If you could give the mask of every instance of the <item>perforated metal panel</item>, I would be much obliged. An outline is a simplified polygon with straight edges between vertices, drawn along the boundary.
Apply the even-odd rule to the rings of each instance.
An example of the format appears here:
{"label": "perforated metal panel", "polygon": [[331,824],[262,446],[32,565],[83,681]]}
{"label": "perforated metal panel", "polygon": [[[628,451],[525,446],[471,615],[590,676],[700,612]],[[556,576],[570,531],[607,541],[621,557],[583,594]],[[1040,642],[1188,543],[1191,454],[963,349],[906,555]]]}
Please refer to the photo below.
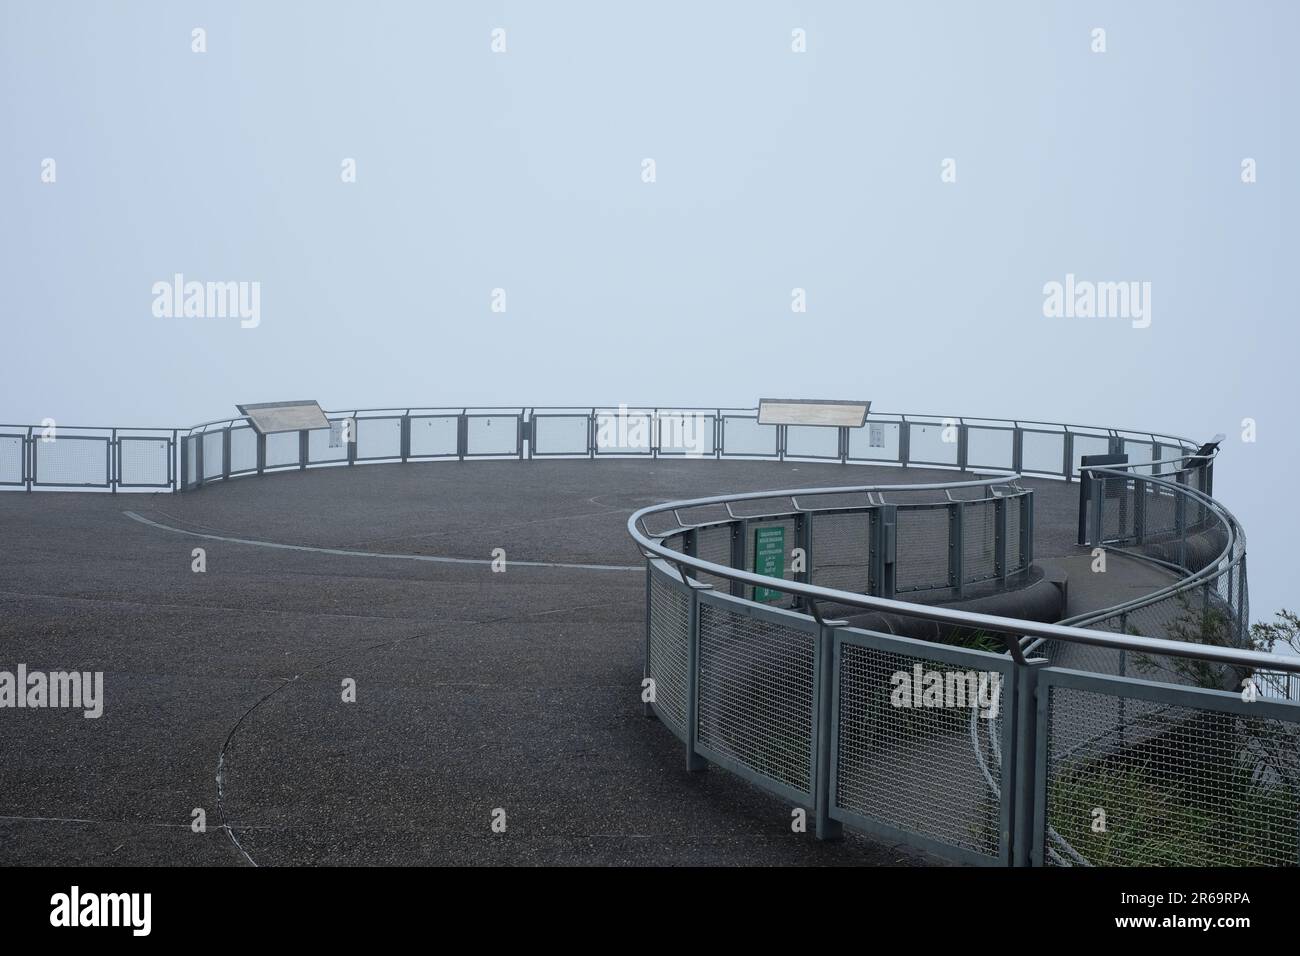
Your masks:
{"label": "perforated metal panel", "polygon": [[25,455],[24,448],[25,436],[20,434],[0,434],[0,484],[7,485],[20,485],[25,483],[24,462]]}
{"label": "perforated metal panel", "polygon": [[170,487],[170,472],[171,447],[168,439],[130,436],[119,438],[118,480],[121,487]]}
{"label": "perforated metal panel", "polygon": [[896,577],[896,588],[898,592],[950,587],[949,568],[950,519],[947,507],[932,508],[900,508],[897,514]]}
{"label": "perforated metal panel", "polygon": [[33,444],[35,484],[92,487],[109,487],[109,440],[105,437],[69,435],[60,434],[50,442],[37,437]]}

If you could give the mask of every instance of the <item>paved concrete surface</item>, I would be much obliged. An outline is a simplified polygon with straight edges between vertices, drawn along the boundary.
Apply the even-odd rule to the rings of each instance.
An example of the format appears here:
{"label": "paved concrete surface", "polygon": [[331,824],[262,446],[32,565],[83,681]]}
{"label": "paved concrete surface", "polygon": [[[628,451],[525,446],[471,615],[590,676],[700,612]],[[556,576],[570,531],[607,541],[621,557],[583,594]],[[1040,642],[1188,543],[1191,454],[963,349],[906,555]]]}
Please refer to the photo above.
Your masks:
{"label": "paved concrete surface", "polygon": [[[914,864],[926,861],[907,850],[858,836],[831,845],[789,832],[790,808],[722,771],[687,774],[676,738],[640,711],[644,583],[641,572],[512,566],[503,575],[477,564],[444,564],[260,547],[162,529],[324,548],[486,559],[500,546],[511,559],[635,566],[639,558],[624,529],[629,512],[653,501],[766,488],[951,479],[952,472],[803,463],[611,460],[389,464],[291,472],[219,483],[185,495],[0,494],[0,669],[104,671],[106,702],[99,720],[68,710],[0,710],[0,864]],[[1036,481],[1038,554],[1071,553],[1076,485]],[[206,548],[207,573],[190,570],[194,547]],[[194,808],[207,812],[207,833],[190,830]],[[340,700],[345,677],[356,681],[356,704]],[[506,833],[490,831],[495,808],[506,810]]]}

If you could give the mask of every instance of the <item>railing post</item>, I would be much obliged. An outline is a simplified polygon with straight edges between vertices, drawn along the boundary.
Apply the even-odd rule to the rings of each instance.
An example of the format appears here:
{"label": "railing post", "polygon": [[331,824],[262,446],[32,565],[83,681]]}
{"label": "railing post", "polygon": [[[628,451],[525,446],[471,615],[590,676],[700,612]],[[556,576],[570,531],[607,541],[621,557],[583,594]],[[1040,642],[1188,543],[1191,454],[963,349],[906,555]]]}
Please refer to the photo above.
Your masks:
{"label": "railing post", "polygon": [[205,458],[204,454],[206,442],[206,432],[202,432],[198,437],[196,447],[195,464],[196,462],[196,487],[202,487],[205,481],[206,474],[205,467]]}
{"label": "railing post", "polygon": [[178,439],[178,430],[173,428],[168,445],[168,481],[172,492],[178,491],[178,482],[179,470],[176,466]]}
{"label": "railing post", "polygon": [[309,432],[305,429],[299,429],[299,450],[298,448],[299,459],[298,465],[300,470],[304,470],[307,466],[309,458]]}
{"label": "railing post", "polygon": [[1073,453],[1074,437],[1073,433],[1067,431],[1064,433],[1063,446],[1063,474],[1067,484],[1073,480]]}
{"label": "railing post", "polygon": [[910,423],[904,418],[899,421],[899,453],[900,463],[904,468],[908,465],[910,458]]}
{"label": "railing post", "polygon": [[707,767],[706,759],[695,752],[695,745],[698,716],[699,672],[699,646],[700,614],[699,587],[690,586],[689,616],[688,620],[685,725],[686,768],[688,772],[701,772]]}
{"label": "railing post", "polygon": [[995,564],[995,572],[998,576],[1002,586],[1005,586],[1008,574],[1007,561],[1007,539],[1008,529],[1007,500],[1004,496],[994,499]]}
{"label": "railing post", "polygon": [[[652,559],[647,557],[645,563],[646,568],[645,579],[645,637],[643,679],[647,680],[651,678],[652,611]],[[656,718],[653,704],[643,698],[643,715],[648,718]]]}
{"label": "railing post", "polygon": [[957,460],[958,467],[961,472],[965,472],[968,470],[969,440],[968,426],[964,423],[959,423],[958,428],[958,437]]}
{"label": "railing post", "polygon": [[407,462],[410,454],[411,436],[411,420],[409,414],[409,408],[400,420],[400,458],[403,463]]}
{"label": "railing post", "polygon": [[948,504],[949,526],[949,556],[948,567],[949,587],[954,588],[957,599],[963,598],[964,591],[963,544],[962,540],[965,503],[960,501]]}
{"label": "railing post", "polygon": [[259,476],[263,474],[266,466],[266,436],[261,433],[256,433],[256,469]]}
{"label": "railing post", "polygon": [[1013,738],[1014,762],[1012,770],[1013,792],[1008,797],[1011,801],[1011,866],[1022,867],[1042,864],[1041,859],[1032,859],[1036,833],[1044,824],[1036,812],[1036,794],[1040,781],[1045,781],[1046,767],[1037,765],[1038,709],[1038,670],[1048,662],[1040,658],[1014,664],[1013,677],[1015,681]]}
{"label": "railing post", "polygon": [[1144,478],[1134,476],[1134,511],[1133,516],[1134,542],[1137,547],[1144,544],[1145,537],[1146,501],[1149,484]]}
{"label": "railing post", "polygon": [[815,658],[814,708],[815,715],[813,792],[814,796],[815,835],[818,840],[825,841],[843,839],[843,825],[831,817],[831,756],[833,736],[838,723],[834,709],[835,648],[835,629],[841,622],[822,622],[818,623],[817,639],[814,650]]}
{"label": "railing post", "polygon": [[27,435],[23,445],[23,465],[25,489],[27,493],[32,492],[36,474],[36,454],[33,436],[33,426],[28,426]]}
{"label": "railing post", "polygon": [[1090,522],[1090,543],[1093,548],[1103,547],[1103,511],[1105,496],[1105,484],[1108,479],[1104,476],[1098,476],[1094,474],[1091,479],[1091,488],[1092,496]]}
{"label": "railing post", "polygon": [[[1186,567],[1186,497],[1180,490],[1175,496],[1175,530],[1178,537],[1179,547],[1179,567]],[[1186,470],[1180,470],[1175,477],[1176,484],[1186,486]]]}
{"label": "railing post", "polygon": [[[738,570],[745,570],[746,537],[748,532],[748,521],[741,519],[732,523],[731,552],[731,568]],[[741,582],[733,580],[729,582],[731,595],[743,599],[745,595],[745,585]]]}
{"label": "railing post", "polygon": [[350,467],[356,463],[357,457],[358,423],[354,413],[352,416],[344,419],[345,425],[346,449],[347,463]]}
{"label": "railing post", "polygon": [[[813,514],[809,512],[801,512],[795,515],[795,531],[796,547],[802,549],[804,557],[804,570],[796,573],[796,579],[808,584],[812,584],[813,566],[813,552],[812,548],[813,534]],[[797,597],[797,606],[804,607],[807,603],[803,597]]]}
{"label": "railing post", "polygon": [[1020,497],[1021,518],[1020,523],[1020,552],[1023,569],[1027,570],[1032,563],[1034,555],[1034,491],[1026,490]]}
{"label": "railing post", "polygon": [[1012,463],[1012,470],[1018,474],[1023,470],[1023,444],[1024,432],[1018,425],[1013,428]]}
{"label": "railing post", "polygon": [[223,429],[222,445],[223,449],[223,480],[228,480],[230,476],[231,466],[231,429],[229,425]]}
{"label": "railing post", "polygon": [[879,596],[891,599],[895,597],[896,581],[897,517],[897,506],[887,504],[881,506],[879,511],[880,521],[880,552],[878,563],[880,568],[879,587]]}
{"label": "railing post", "polygon": [[116,495],[120,478],[120,446],[116,428],[112,427],[108,455],[108,475],[111,493]]}

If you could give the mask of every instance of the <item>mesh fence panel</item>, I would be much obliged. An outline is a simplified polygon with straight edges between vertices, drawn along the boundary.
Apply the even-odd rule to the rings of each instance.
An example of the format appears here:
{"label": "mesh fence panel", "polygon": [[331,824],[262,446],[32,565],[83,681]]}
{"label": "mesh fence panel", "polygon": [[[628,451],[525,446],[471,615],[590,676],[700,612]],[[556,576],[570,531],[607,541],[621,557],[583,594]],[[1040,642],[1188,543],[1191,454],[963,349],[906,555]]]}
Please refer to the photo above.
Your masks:
{"label": "mesh fence panel", "polygon": [[656,703],[660,717],[681,735],[685,733],[686,700],[687,644],[689,625],[689,599],[685,593],[665,583],[660,572],[656,571],[651,575],[650,596],[649,649],[649,675],[655,682]]}
{"label": "mesh fence panel", "polygon": [[1024,559],[1021,549],[1021,519],[1022,503],[1025,499],[1021,495],[1004,499],[1006,514],[1006,559],[1008,570],[1021,567]]}
{"label": "mesh fence panel", "polygon": [[810,796],[812,788],[812,758],[814,637],[811,631],[740,613],[720,603],[724,598],[700,596],[698,744],[747,767],[750,771]]}
{"label": "mesh fence panel", "polygon": [[0,484],[20,484],[24,482],[24,449],[25,437],[20,435],[0,435]]}
{"label": "mesh fence panel", "polygon": [[167,438],[155,438],[126,437],[119,440],[119,485],[129,487],[169,487],[170,444]]}
{"label": "mesh fence panel", "polygon": [[900,508],[896,518],[896,547],[895,564],[896,588],[898,592],[949,587],[949,512],[946,507],[928,508]]}
{"label": "mesh fence panel", "polygon": [[866,594],[870,589],[870,547],[871,515],[867,513],[845,513],[827,512],[808,517],[812,522],[812,584],[819,586]]}
{"label": "mesh fence panel", "polygon": [[[840,809],[988,857],[997,858],[1001,849],[999,800],[987,783],[976,748],[972,746],[971,675],[978,705],[980,674],[984,676],[984,701],[1002,707],[1000,670],[988,670],[991,660],[973,655],[969,668],[921,656],[860,645],[844,639],[841,646],[837,679],[839,696],[835,805]],[[954,706],[927,706],[910,692],[919,665],[922,674],[938,673],[953,689],[943,701]],[[997,714],[991,707],[979,713]]]}
{"label": "mesh fence panel", "polygon": [[999,574],[996,561],[996,502],[989,500],[965,503],[961,507],[962,577],[965,582],[973,582],[991,579]]}
{"label": "mesh fence panel", "polygon": [[[1300,855],[1297,828],[1300,811],[1300,706],[1291,719],[1241,716],[1215,708],[1215,695],[1207,695],[1205,706],[1174,706],[1083,689],[1051,686],[1048,711],[1045,841],[1047,863],[1140,866],[1295,865]],[[1096,807],[1105,811],[1105,831],[1093,831]]]}
{"label": "mesh fence panel", "polygon": [[[731,567],[731,541],[732,529],[729,524],[698,529],[696,543],[697,557],[708,562]],[[731,584],[727,579],[714,575],[701,573],[696,577],[703,583],[711,584],[720,591],[727,592]]]}
{"label": "mesh fence panel", "polygon": [[56,484],[98,486],[106,487],[109,482],[107,440],[94,437],[60,436],[49,442],[39,439],[34,442],[36,480],[38,484]]}

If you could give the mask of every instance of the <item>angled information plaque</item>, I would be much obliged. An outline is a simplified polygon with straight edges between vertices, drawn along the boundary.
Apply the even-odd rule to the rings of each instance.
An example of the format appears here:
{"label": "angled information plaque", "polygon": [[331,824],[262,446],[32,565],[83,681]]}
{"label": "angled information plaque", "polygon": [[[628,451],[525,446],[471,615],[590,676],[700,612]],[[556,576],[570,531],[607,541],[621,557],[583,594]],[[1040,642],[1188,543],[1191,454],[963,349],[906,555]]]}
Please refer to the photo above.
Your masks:
{"label": "angled information plaque", "polygon": [[248,417],[252,426],[258,434],[265,435],[272,433],[329,428],[331,424],[316,401],[293,401],[236,405],[239,412]]}
{"label": "angled information plaque", "polygon": [[758,421],[762,425],[810,425],[857,428],[863,426],[870,407],[870,402],[786,399],[760,399]]}

